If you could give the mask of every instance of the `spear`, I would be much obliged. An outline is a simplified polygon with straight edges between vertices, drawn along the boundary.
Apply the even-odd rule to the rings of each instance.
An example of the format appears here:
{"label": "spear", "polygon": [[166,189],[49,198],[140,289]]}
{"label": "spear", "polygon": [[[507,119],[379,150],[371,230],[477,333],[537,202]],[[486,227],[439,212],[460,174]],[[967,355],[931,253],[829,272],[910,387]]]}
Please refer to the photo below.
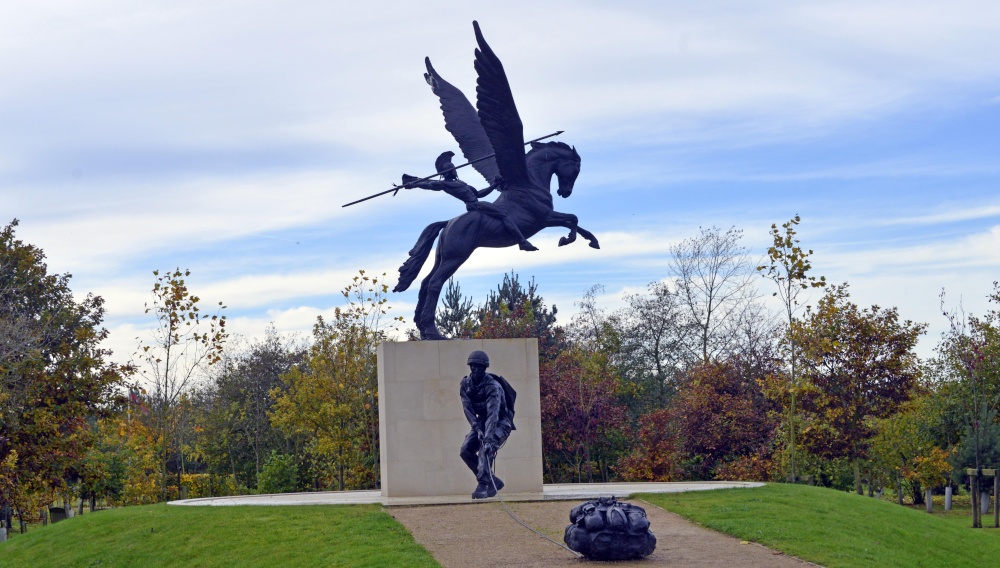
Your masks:
{"label": "spear", "polygon": [[[440,175],[489,159],[495,157],[495,152],[488,155],[465,163],[407,183],[406,185],[410,185],[429,180]],[[405,186],[398,186],[394,184],[393,188],[361,198],[341,206],[346,207],[372,199],[376,197],[390,193],[395,194]],[[526,146],[534,142],[536,142],[562,134],[565,131],[557,131],[557,132],[525,142]]]}

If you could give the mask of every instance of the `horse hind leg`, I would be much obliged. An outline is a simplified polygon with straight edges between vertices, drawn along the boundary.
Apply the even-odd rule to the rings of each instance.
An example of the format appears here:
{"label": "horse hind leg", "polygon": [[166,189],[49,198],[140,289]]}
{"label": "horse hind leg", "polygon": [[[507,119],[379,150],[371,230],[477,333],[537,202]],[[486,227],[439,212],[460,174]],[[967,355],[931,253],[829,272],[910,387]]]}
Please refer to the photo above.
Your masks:
{"label": "horse hind leg", "polygon": [[441,254],[441,244],[439,244],[438,253],[432,272],[422,281],[417,311],[414,321],[423,340],[439,340],[446,339],[437,329],[435,321],[436,308],[444,285],[447,281],[471,255],[471,251],[464,251],[455,256],[447,258]]}
{"label": "horse hind leg", "polygon": [[581,227],[578,226],[577,229],[580,235],[587,239],[590,247],[596,249],[601,249],[597,238],[590,232]]}

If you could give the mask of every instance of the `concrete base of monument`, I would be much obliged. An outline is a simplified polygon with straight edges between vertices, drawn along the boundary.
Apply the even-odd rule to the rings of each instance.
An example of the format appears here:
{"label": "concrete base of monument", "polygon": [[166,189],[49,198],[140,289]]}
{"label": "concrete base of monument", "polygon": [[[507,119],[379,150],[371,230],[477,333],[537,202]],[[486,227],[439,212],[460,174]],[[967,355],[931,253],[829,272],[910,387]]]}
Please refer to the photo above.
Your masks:
{"label": "concrete base of monument", "polygon": [[[267,506],[300,505],[381,504],[385,506],[402,506],[476,503],[497,501],[496,497],[474,501],[468,495],[453,495],[391,498],[383,497],[379,490],[364,491],[323,492],[217,497],[171,501],[170,505],[213,506],[260,505]],[[755,482],[705,481],[701,482],[637,483],[545,484],[541,492],[510,494],[501,493],[500,497],[507,502],[519,502],[561,500],[586,500],[610,496],[622,499],[638,493],[673,493],[733,488],[748,488],[763,487],[765,483]]]}
{"label": "concrete base of monument", "polygon": [[504,376],[517,393],[514,419],[515,427],[497,456],[494,473],[506,483],[501,494],[542,494],[542,453],[538,350],[537,339],[526,339],[387,342],[378,347],[380,453],[382,498],[391,499],[471,495],[477,484],[474,475],[459,456],[459,450],[471,427],[465,417],[459,392],[461,378],[469,374],[468,357],[475,350],[485,351],[491,360],[488,372]]}

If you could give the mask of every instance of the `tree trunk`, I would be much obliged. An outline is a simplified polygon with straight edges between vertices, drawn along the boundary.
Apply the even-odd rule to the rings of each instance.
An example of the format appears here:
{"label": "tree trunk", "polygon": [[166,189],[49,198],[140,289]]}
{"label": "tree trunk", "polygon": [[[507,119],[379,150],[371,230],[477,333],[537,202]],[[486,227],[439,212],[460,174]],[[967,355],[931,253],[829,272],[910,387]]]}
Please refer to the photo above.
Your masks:
{"label": "tree trunk", "polygon": [[796,394],[794,390],[794,369],[793,371],[793,381],[791,401],[789,415],[789,435],[790,457],[791,473],[790,480],[793,484],[797,481],[796,458],[795,416],[795,410]]}
{"label": "tree trunk", "polygon": [[160,478],[161,482],[160,486],[161,500],[166,502],[167,467],[168,457],[167,458],[168,448],[166,441],[166,435],[164,432],[163,437],[163,443],[161,463],[161,474]]}
{"label": "tree trunk", "polygon": [[859,459],[855,458],[853,461],[853,471],[855,486],[855,490],[858,495],[864,495],[861,477]]}

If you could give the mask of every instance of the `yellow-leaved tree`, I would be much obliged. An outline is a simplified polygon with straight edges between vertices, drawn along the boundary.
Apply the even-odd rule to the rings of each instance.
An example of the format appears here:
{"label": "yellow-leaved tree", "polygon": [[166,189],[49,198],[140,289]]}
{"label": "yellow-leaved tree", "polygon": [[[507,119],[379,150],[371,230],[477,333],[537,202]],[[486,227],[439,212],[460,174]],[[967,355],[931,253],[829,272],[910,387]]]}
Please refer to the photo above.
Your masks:
{"label": "yellow-leaved tree", "polygon": [[383,283],[385,275],[373,278],[362,270],[342,292],[348,303],[346,307],[336,309],[330,321],[318,318],[313,330],[313,342],[302,365],[281,376],[284,386],[272,390],[275,402],[271,416],[272,423],[289,435],[298,436],[333,479],[327,481],[321,472],[314,472],[314,487],[326,486],[332,480],[338,490],[374,488],[380,478],[377,371],[376,348],[385,339],[393,323],[403,318],[386,318],[388,286]]}

